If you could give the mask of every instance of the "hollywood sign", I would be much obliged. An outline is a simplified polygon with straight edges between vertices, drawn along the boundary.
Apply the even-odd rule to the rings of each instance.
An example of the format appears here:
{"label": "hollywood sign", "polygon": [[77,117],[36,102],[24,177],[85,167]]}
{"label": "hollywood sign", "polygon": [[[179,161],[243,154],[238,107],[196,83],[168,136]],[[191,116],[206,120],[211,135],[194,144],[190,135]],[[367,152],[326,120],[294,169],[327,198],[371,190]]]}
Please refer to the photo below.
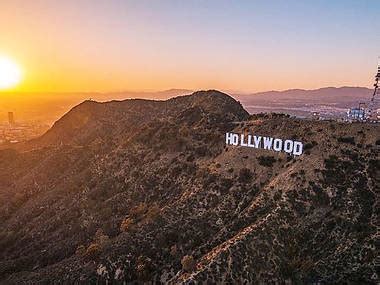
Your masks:
{"label": "hollywood sign", "polygon": [[277,138],[257,136],[255,135],[250,135],[230,133],[226,133],[226,144],[229,145],[248,147],[254,148],[261,149],[271,150],[279,152],[283,151],[289,154],[297,155],[301,155],[303,152],[303,142],[295,141],[287,139],[285,140]]}

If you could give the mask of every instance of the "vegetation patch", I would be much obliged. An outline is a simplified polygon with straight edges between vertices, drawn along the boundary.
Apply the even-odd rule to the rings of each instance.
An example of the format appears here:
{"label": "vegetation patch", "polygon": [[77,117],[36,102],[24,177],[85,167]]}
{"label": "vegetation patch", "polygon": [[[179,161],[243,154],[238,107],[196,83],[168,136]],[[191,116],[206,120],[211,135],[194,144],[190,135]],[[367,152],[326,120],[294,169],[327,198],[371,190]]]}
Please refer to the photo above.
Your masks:
{"label": "vegetation patch", "polygon": [[338,137],[338,142],[350,144],[355,145],[355,138],[353,137]]}
{"label": "vegetation patch", "polygon": [[272,167],[275,162],[276,162],[276,159],[272,156],[260,156],[256,159],[258,159],[260,165],[267,167]]}

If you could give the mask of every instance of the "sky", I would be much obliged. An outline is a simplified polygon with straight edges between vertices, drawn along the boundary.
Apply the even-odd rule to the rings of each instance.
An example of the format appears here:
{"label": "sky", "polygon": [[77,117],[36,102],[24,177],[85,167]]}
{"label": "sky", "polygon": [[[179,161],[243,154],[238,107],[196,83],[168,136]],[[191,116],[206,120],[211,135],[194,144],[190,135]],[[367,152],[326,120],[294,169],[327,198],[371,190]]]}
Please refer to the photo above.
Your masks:
{"label": "sky", "polygon": [[137,91],[181,88],[194,90],[203,89],[216,89],[236,92],[250,92],[298,88],[311,89],[329,86],[371,86],[380,53],[380,0],[303,0],[261,0],[234,1],[216,0],[162,0],[158,1],[150,0],[121,1],[71,0],[62,1],[50,0],[0,0],[0,53],[12,58],[23,68],[23,81],[14,89],[20,91],[53,91],[57,92],[88,91],[102,92],[132,90]]}

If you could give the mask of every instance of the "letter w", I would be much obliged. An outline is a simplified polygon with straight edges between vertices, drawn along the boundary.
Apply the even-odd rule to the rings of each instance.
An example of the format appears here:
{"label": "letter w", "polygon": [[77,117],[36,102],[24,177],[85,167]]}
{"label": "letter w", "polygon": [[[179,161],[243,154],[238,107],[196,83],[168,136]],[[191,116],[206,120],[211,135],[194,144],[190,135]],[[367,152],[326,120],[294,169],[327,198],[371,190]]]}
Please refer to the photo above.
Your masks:
{"label": "letter w", "polygon": [[273,138],[263,137],[264,147],[264,149],[269,149],[269,151],[272,147]]}

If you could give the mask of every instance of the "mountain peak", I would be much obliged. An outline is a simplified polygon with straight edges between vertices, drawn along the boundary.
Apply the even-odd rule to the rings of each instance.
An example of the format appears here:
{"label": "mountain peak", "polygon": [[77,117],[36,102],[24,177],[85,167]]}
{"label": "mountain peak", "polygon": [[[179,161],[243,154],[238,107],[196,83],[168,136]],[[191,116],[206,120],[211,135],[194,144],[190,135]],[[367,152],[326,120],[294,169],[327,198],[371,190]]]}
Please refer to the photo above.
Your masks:
{"label": "mountain peak", "polygon": [[[74,107],[53,125],[54,126],[41,137],[30,142],[33,148],[41,146],[67,144],[86,145],[96,140],[111,140],[130,135],[135,131],[145,125],[155,120],[168,120],[181,117],[185,122],[190,116],[193,123],[201,120],[206,117],[226,122],[230,122],[245,119],[249,116],[248,112],[244,110],[240,103],[228,95],[216,90],[208,90],[206,91],[198,91],[188,95],[180,96],[163,101],[143,99],[129,99],[121,101],[98,102],[91,100],[86,100]],[[195,117],[191,114],[191,110],[198,110],[199,116]]]}

